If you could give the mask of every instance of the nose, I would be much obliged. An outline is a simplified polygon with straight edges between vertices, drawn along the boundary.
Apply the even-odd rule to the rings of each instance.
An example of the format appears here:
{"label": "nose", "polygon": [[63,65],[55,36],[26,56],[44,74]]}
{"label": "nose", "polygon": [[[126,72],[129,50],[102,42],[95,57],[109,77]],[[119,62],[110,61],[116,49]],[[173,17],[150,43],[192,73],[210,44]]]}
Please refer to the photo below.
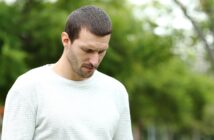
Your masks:
{"label": "nose", "polygon": [[98,52],[94,52],[92,55],[91,53],[90,62],[93,66],[97,67],[97,66],[99,62],[100,57]]}

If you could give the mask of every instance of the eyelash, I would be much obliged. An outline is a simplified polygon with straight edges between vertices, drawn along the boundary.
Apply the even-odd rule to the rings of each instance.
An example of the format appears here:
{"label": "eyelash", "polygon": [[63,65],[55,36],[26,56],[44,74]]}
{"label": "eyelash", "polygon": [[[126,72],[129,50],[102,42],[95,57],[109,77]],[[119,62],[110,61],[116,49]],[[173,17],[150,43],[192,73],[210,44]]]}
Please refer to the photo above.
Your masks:
{"label": "eyelash", "polygon": [[[91,53],[95,51],[88,49],[90,50],[84,50],[84,52],[89,53]],[[101,52],[97,52],[100,54],[101,54],[105,51],[99,51]]]}
{"label": "eyelash", "polygon": [[83,50],[87,53],[92,53],[94,51],[92,50],[88,49],[90,50]]}

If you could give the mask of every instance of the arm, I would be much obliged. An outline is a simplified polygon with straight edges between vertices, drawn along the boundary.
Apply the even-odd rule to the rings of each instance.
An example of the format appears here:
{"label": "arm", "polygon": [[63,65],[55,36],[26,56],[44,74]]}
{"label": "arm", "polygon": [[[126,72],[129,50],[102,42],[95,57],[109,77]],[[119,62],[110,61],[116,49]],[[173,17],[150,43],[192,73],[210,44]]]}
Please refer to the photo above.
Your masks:
{"label": "arm", "polygon": [[26,90],[21,92],[16,90],[12,88],[12,90],[10,90],[7,96],[6,101],[4,115],[3,121],[2,136],[2,140],[33,140],[33,138],[35,127],[36,110],[31,99],[29,98],[33,98],[29,95],[32,93],[27,93],[27,91]]}
{"label": "arm", "polygon": [[113,140],[133,140],[132,130],[131,126],[130,111],[129,106],[128,95],[126,91],[125,92],[125,88],[123,93],[126,93],[122,95],[125,95],[125,98],[123,98],[123,103],[122,101],[123,108],[120,114],[120,118],[117,128],[116,132],[114,136]]}

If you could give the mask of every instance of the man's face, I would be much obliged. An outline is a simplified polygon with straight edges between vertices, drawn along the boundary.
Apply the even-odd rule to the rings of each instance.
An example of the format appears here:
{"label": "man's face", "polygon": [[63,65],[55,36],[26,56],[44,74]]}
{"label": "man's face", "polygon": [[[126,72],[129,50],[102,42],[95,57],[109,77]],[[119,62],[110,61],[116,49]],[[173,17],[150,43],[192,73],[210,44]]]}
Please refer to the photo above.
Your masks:
{"label": "man's face", "polygon": [[72,44],[70,41],[69,41],[66,52],[67,59],[69,63],[76,80],[82,80],[91,76],[98,67],[102,60],[105,55],[108,48],[109,47],[110,35],[107,35],[103,37],[100,37],[93,34],[89,31],[85,29],[83,29],[80,31],[79,38],[75,39]]}

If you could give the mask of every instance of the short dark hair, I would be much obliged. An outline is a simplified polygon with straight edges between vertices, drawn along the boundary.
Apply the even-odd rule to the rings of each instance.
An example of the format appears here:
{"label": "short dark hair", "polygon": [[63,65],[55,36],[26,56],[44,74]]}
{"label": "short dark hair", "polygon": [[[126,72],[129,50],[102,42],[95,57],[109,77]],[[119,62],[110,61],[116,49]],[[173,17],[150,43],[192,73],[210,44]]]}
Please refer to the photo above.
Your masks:
{"label": "short dark hair", "polygon": [[71,13],[68,17],[65,27],[65,32],[67,32],[72,42],[79,37],[79,33],[82,28],[86,28],[88,30],[92,33],[98,36],[104,36],[112,33],[112,24],[110,19],[106,13],[100,8],[93,6],[83,6],[76,10]]}

